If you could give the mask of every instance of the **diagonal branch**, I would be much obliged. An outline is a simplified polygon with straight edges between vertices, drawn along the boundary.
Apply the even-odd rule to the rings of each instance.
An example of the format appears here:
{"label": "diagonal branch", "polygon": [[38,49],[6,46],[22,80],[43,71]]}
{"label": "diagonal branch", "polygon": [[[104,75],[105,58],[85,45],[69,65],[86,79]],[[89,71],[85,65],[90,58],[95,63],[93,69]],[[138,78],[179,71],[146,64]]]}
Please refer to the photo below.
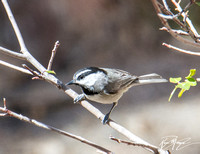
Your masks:
{"label": "diagonal branch", "polygon": [[24,42],[23,38],[17,24],[10,8],[7,2],[7,0],[2,0],[2,2],[6,11],[8,15],[9,20],[10,20],[13,27],[19,43],[21,50],[22,53],[25,53],[23,52],[27,50],[27,49]]}
{"label": "diagonal branch", "polygon": [[19,52],[12,51],[6,48],[0,46],[0,52],[4,53],[5,54],[13,57],[16,58],[24,60],[26,60],[26,57],[21,53],[17,53]]}
{"label": "diagonal branch", "polygon": [[4,113],[5,114],[0,114],[0,116],[10,116],[23,121],[34,125],[50,131],[53,131],[59,134],[64,135],[68,137],[72,138],[86,144],[95,148],[101,151],[102,152],[109,154],[111,154],[113,153],[109,150],[94,143],[88,140],[83,138],[83,137],[75,135],[65,131],[59,129],[45,124],[38,121],[17,113],[10,110],[6,108],[6,101],[4,98],[4,107],[0,107],[0,111]]}
{"label": "diagonal branch", "polygon": [[9,63],[4,61],[0,60],[0,64],[4,66],[8,67],[21,72],[24,73],[31,75],[32,75],[32,73],[26,69],[23,68]]}
{"label": "diagonal branch", "polygon": [[[137,136],[135,135],[131,132],[122,126],[118,124],[117,123],[110,119],[107,124],[112,128],[114,129],[126,137],[130,140],[136,143],[141,144],[142,144],[148,147],[153,147],[151,148],[156,149],[160,152],[157,154],[166,154],[166,151],[159,148],[159,147],[152,145],[146,141],[145,141]],[[104,114],[103,114],[96,108],[86,101],[81,101],[80,104],[95,116],[102,121],[105,116]],[[70,89],[66,89],[65,92],[68,95],[73,98],[75,98],[79,95],[77,93]],[[154,152],[152,149],[148,148],[145,149],[149,150],[147,151]]]}
{"label": "diagonal branch", "polygon": [[[20,32],[16,22],[7,2],[7,0],[2,0],[2,2],[4,5],[6,11],[14,29],[20,45],[22,54],[25,56],[26,60],[27,61],[31,64],[39,71],[41,76],[40,76],[43,80],[47,81],[56,86],[60,89],[62,89],[65,93],[66,94],[73,98],[75,98],[78,94],[72,90],[67,88],[62,82],[53,75],[48,73],[46,68],[41,65],[29,52],[28,50],[27,50]],[[138,137],[125,128],[120,125],[116,123],[112,120],[109,120],[108,123],[109,126],[114,129],[128,138],[132,141],[137,143],[142,144],[153,147],[157,149],[158,149],[159,153],[162,154],[166,153],[167,152],[163,150],[156,146],[152,145]],[[86,101],[82,101],[80,104],[86,109],[93,114],[93,115],[102,120],[104,116],[99,110]],[[148,149],[149,151],[153,152],[155,152],[150,149]],[[31,74],[33,73],[32,71]]]}
{"label": "diagonal branch", "polygon": [[195,52],[187,50],[182,49],[166,43],[161,44],[171,49],[173,49],[180,52],[191,55],[200,56],[200,52]]}
{"label": "diagonal branch", "polygon": [[[25,57],[28,62],[29,62],[42,73],[46,71],[45,67],[40,64],[30,53],[27,49],[22,36],[18,26],[11,10],[8,4],[7,0],[2,0],[2,2],[6,11],[8,17],[11,23],[14,30],[20,46],[21,50],[21,51]],[[51,76],[52,79],[54,77],[50,74],[46,73],[43,73],[47,76]]]}

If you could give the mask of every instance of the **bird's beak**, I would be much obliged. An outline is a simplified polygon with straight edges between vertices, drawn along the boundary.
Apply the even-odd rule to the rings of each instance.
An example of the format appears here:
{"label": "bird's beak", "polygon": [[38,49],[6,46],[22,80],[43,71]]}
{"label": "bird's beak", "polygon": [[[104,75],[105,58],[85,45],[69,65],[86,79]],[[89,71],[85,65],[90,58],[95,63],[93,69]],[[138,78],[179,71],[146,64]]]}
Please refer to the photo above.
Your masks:
{"label": "bird's beak", "polygon": [[69,81],[71,82],[66,83],[66,85],[70,85],[75,84],[74,80]]}

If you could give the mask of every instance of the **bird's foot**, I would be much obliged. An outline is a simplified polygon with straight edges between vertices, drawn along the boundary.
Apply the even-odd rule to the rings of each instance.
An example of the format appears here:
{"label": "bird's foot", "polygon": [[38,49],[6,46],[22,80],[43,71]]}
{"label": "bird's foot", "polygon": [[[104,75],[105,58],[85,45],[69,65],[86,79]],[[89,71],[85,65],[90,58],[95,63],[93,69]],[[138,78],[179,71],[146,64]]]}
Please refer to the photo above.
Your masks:
{"label": "bird's foot", "polygon": [[103,119],[102,121],[103,125],[108,124],[106,123],[110,120],[109,119],[110,114],[108,112]]}
{"label": "bird's foot", "polygon": [[86,99],[85,95],[83,94],[81,94],[77,96],[74,100],[74,104],[78,103]]}

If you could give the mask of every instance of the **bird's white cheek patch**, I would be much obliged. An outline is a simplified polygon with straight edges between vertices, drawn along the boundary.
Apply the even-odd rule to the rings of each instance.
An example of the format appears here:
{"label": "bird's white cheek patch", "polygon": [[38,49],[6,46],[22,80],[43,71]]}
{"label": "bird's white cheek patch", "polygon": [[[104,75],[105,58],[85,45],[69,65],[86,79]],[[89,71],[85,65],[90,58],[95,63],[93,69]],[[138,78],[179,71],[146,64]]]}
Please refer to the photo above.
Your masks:
{"label": "bird's white cheek patch", "polygon": [[85,78],[85,84],[89,86],[93,86],[97,80],[98,80],[96,75],[94,74],[92,74],[86,77]]}
{"label": "bird's white cheek patch", "polygon": [[96,73],[94,73],[89,75],[86,77],[85,78],[85,84],[89,86],[95,86],[93,85],[100,86],[102,85],[100,84],[104,84],[105,80],[105,78],[106,78],[104,73],[100,72]]}

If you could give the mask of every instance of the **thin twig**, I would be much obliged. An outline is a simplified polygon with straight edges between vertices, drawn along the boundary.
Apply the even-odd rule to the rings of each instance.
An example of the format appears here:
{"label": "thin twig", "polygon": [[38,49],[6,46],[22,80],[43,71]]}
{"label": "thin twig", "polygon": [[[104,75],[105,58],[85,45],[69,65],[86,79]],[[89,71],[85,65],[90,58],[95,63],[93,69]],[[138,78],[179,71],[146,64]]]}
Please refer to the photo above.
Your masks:
{"label": "thin twig", "polygon": [[6,103],[6,98],[3,98],[4,109],[5,108],[7,108]]}
{"label": "thin twig", "polygon": [[[165,27],[167,28],[169,33],[176,39],[186,44],[197,47],[200,47],[200,44],[193,42],[180,36],[174,32],[166,19],[160,16],[160,14],[163,14],[163,12],[167,15],[169,15],[173,16],[173,13],[167,9],[160,3],[156,0],[151,0],[154,7],[159,18],[164,26]],[[186,28],[184,24],[175,17],[175,18],[172,19],[176,22],[176,23],[182,27],[185,27],[185,29],[191,31],[191,30]]]}
{"label": "thin twig", "polygon": [[56,41],[53,49],[52,52],[50,59],[48,64],[47,71],[51,70],[54,58],[56,54],[56,52],[59,46],[60,46],[60,42],[58,41]]}
{"label": "thin twig", "polygon": [[[173,32],[180,35],[188,36],[190,35],[186,32],[182,30],[171,29]],[[159,30],[164,31],[165,31],[169,32],[167,28],[165,27],[161,27],[163,28],[159,28]]]}
{"label": "thin twig", "polygon": [[166,1],[167,0],[162,0],[163,3],[165,8],[169,11],[170,11],[169,7]]}
{"label": "thin twig", "polygon": [[189,28],[186,28],[190,31],[188,31],[191,37],[197,42],[199,42],[199,38],[198,40],[199,36],[199,34],[198,33],[194,27],[191,21],[188,17],[186,13],[184,12],[179,3],[176,2],[176,0],[172,0],[172,3],[176,6],[176,10],[178,10],[181,14],[188,24]]}
{"label": "thin twig", "polygon": [[200,78],[196,78],[196,81],[199,82],[200,82]]}
{"label": "thin twig", "polygon": [[[3,109],[6,109],[6,100],[7,99],[3,98],[3,102],[4,106]],[[0,113],[0,116],[6,116],[8,114],[6,113]]]}
{"label": "thin twig", "polygon": [[15,33],[17,37],[21,50],[22,53],[27,50],[27,49],[24,42],[23,38],[17,24],[13,15],[9,6],[7,2],[7,0],[2,0],[2,2],[5,8],[8,15],[9,19],[10,20],[12,25],[14,28]]}
{"label": "thin twig", "polygon": [[27,74],[31,75],[33,74],[29,71],[23,68],[9,63],[4,61],[0,60],[0,64],[2,65],[13,69]]}
{"label": "thin twig", "polygon": [[[181,27],[184,29],[187,29],[185,24],[182,22],[177,18],[178,16],[173,14],[173,13],[165,8],[161,3],[157,2],[157,6],[160,10],[160,12],[156,15],[161,16],[162,16],[163,13],[163,18],[167,17],[166,18],[166,19],[170,19],[174,21],[176,23]],[[167,20],[166,21],[170,28],[171,28]]]}
{"label": "thin twig", "polygon": [[166,43],[161,44],[171,49],[173,49],[180,52],[187,54],[198,56],[200,56],[200,52],[195,52],[182,49]]}
{"label": "thin twig", "polygon": [[[194,27],[192,23],[188,17],[186,10],[194,3],[194,1],[190,1],[183,10],[182,8],[181,8],[179,3],[181,2],[176,2],[176,0],[171,0],[174,5],[179,12],[177,15],[173,15],[173,14],[169,9],[167,4],[165,0],[163,0],[164,7],[162,4],[161,4],[156,0],[152,0],[152,2],[159,17],[164,26],[165,27],[160,29],[163,30],[165,30],[178,40],[184,43],[195,46],[196,47],[200,47],[200,44],[196,43],[199,42],[200,42],[199,37],[199,35]],[[174,46],[163,43],[163,45],[168,46],[166,47],[171,48],[180,52],[187,53],[185,54],[195,55],[199,56],[200,53],[199,52],[195,52],[182,49],[179,48]],[[175,30],[171,28],[166,19],[171,19],[173,20],[185,30],[186,31],[179,30]],[[192,42],[177,35],[188,35],[196,41],[194,42]],[[180,21],[177,17],[178,15],[182,15],[183,16],[183,22]],[[184,19],[187,23],[187,25],[184,21]],[[164,12],[165,14],[162,13]]]}
{"label": "thin twig", "polygon": [[[7,15],[14,30],[20,46],[21,50],[21,51],[25,57],[28,62],[29,62],[36,68],[41,72],[45,72],[46,71],[45,67],[40,64],[30,53],[27,49],[22,36],[18,26],[11,10],[8,4],[7,0],[2,0],[2,2],[6,11]],[[52,76],[51,79],[52,77],[53,79],[53,75],[46,73],[44,74],[51,76]]]}
{"label": "thin twig", "polygon": [[23,64],[21,65],[33,74],[31,75],[33,75],[39,78],[40,79],[42,79],[42,75],[36,71],[33,70],[25,64]]}
{"label": "thin twig", "polygon": [[[151,149],[155,154],[159,154],[159,152],[160,154],[159,149],[153,147],[143,144],[132,142],[126,141],[119,139],[116,138],[112,136],[109,137],[109,138],[114,141],[118,142],[119,143],[123,143],[128,145],[139,146],[146,149]],[[170,154],[170,151],[166,151],[165,154]]]}
{"label": "thin twig", "polygon": [[94,143],[88,140],[87,140],[80,136],[75,135],[65,131],[59,129],[45,124],[34,119],[32,119],[21,114],[19,114],[10,110],[6,108],[6,101],[4,98],[3,102],[4,100],[4,107],[0,107],[0,111],[4,113],[4,115],[7,115],[15,118],[20,120],[34,125],[48,130],[53,131],[59,134],[67,136],[76,140],[81,141],[81,142],[91,146],[99,150],[105,152],[103,153],[111,154],[113,153],[109,150]]}
{"label": "thin twig", "polygon": [[0,52],[4,53],[5,54],[13,57],[16,58],[24,60],[26,60],[26,58],[22,53],[18,53],[14,51],[12,51],[3,47],[0,46]]}

